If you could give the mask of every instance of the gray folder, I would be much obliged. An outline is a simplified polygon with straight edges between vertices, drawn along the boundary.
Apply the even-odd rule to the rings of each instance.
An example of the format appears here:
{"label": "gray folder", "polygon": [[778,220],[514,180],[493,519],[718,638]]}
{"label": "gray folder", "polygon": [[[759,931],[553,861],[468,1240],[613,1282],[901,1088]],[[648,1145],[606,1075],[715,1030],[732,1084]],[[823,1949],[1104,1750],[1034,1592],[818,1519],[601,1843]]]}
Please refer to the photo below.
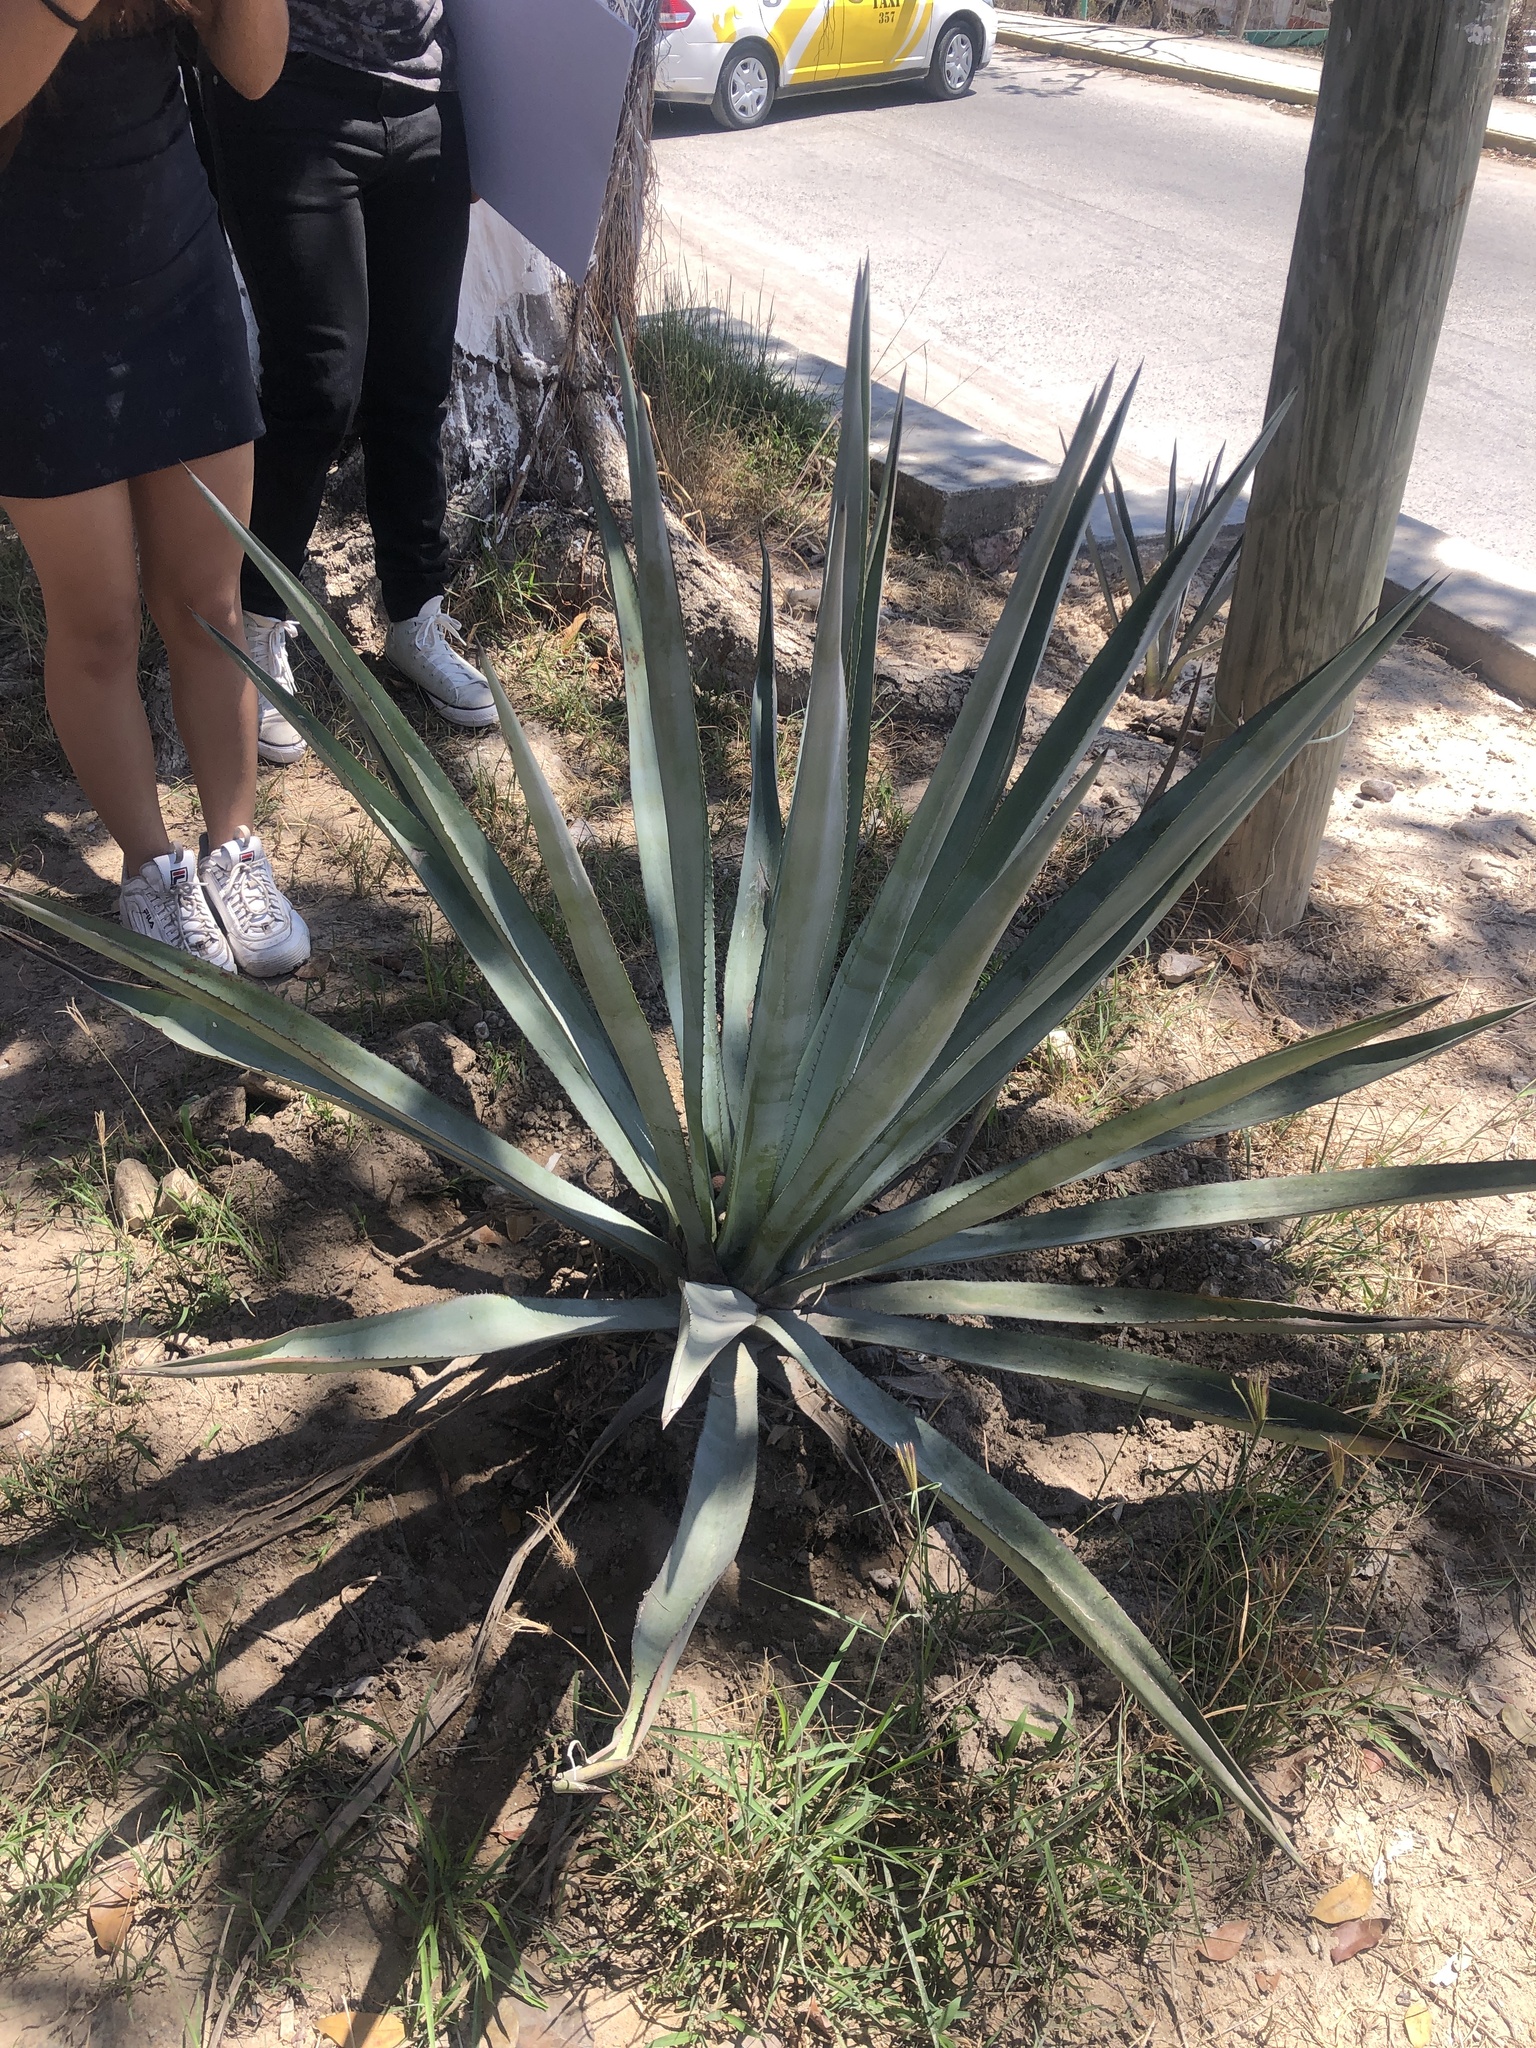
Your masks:
{"label": "gray folder", "polygon": [[457,50],[457,83],[463,107],[473,187],[502,217],[576,282],[584,278],[592,260],[635,44],[635,31],[599,0],[447,0],[446,12]]}

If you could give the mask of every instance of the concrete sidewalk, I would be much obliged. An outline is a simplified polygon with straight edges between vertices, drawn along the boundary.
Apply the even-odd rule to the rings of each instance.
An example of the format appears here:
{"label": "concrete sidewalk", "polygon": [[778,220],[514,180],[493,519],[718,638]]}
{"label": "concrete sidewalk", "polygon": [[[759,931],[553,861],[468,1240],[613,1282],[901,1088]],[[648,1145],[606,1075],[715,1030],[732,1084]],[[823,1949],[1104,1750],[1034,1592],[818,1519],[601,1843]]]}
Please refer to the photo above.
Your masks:
{"label": "concrete sidewalk", "polygon": [[[1020,11],[998,9],[998,43],[1037,53],[1078,59],[1217,90],[1307,106],[1316,105],[1322,58],[1303,49],[1280,49],[1216,38],[1067,20]],[[1536,157],[1536,103],[1494,98],[1484,147]]]}

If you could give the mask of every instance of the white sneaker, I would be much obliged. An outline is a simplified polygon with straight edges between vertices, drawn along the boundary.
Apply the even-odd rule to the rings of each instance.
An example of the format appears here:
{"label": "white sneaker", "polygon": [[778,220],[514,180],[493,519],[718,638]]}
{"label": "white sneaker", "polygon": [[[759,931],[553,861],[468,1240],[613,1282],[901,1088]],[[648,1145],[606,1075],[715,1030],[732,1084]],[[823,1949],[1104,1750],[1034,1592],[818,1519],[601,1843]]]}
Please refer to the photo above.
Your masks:
{"label": "white sneaker", "polygon": [[[250,659],[287,690],[296,694],[297,688],[288,652],[288,643],[299,635],[297,622],[248,612],[243,613],[245,637]],[[258,759],[271,764],[289,764],[307,752],[307,743],[278,706],[259,695]]]}
{"label": "white sneaker", "polygon": [[289,974],[310,956],[310,934],[303,919],[279,890],[260,837],[243,830],[233,838],[199,857],[198,875],[240,969],[258,978],[273,978]]}
{"label": "white sneaker", "polygon": [[188,851],[175,847],[169,854],[156,856],[134,876],[125,878],[118,898],[119,921],[129,930],[188,953],[225,972],[236,972],[235,958],[213,914]]}
{"label": "white sneaker", "polygon": [[463,645],[460,623],[443,611],[441,597],[430,599],[413,619],[389,625],[385,640],[384,657],[409,680],[416,683],[436,710],[449,722],[462,727],[485,728],[499,722],[492,694],[479,670],[450,644],[453,640]]}

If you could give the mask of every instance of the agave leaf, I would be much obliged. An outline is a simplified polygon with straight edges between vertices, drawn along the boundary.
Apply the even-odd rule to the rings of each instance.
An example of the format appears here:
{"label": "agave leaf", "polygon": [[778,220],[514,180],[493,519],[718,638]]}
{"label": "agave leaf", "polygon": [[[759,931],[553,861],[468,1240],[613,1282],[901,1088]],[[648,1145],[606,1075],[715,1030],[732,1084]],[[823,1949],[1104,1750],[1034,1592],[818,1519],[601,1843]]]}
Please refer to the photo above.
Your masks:
{"label": "agave leaf", "polygon": [[665,1209],[666,1197],[649,1132],[619,1062],[589,1004],[509,875],[496,890],[496,917],[489,916],[444,850],[439,834],[395,789],[387,788],[323,725],[303,698],[286,690],[252,662],[245,650],[211,627],[209,632],[304,734],[310,745],[402,853],[444,912],[494,994],[637,1191]]}
{"label": "agave leaf", "polygon": [[682,1285],[678,1338],[662,1406],[662,1427],[667,1427],[686,1402],[696,1385],[720,1354],[753,1326],[757,1311],[752,1299],[730,1286],[684,1281]]}
{"label": "agave leaf", "polygon": [[741,1250],[767,1206],[785,1139],[797,1072],[824,1001],[837,943],[842,864],[846,842],[848,704],[842,665],[840,605],[847,526],[835,517],[827,558],[809,694],[789,816],[785,830],[751,1029],[741,1117],[727,1191],[727,1222],[722,1257]]}
{"label": "agave leaf", "polygon": [[707,977],[706,934],[713,929],[713,865],[692,678],[652,438],[621,335],[616,344],[628,453],[635,550],[634,577],[644,644],[643,695],[638,688],[631,723],[632,774],[636,725],[660,789],[666,824],[665,871],[659,870],[660,847],[649,847],[656,892],[670,895],[677,939],[676,984],[668,993],[681,1068],[687,1127],[695,1140],[692,1164],[700,1214],[713,1216],[703,1138],[716,1116],[705,1099],[718,1093],[718,1028],[715,988]]}
{"label": "agave leaf", "polygon": [[757,1369],[747,1345],[740,1342],[711,1365],[709,1398],[679,1530],[661,1570],[642,1600],[633,1636],[631,1696],[609,1745],[556,1780],[557,1789],[574,1790],[593,1784],[625,1765],[647,1732],[708,1597],[735,1557],[744,1534],[755,1488],[758,1441]]}
{"label": "agave leaf", "polygon": [[43,896],[25,895],[0,884],[0,896],[20,914],[152,978],[167,994],[94,976],[56,958],[56,963],[101,995],[190,1049],[242,1066],[259,1066],[400,1131],[500,1185],[516,1189],[531,1202],[577,1231],[667,1273],[676,1271],[676,1254],[662,1239],[585,1190],[561,1180],[393,1066],[315,1018],[248,980],[226,975],[192,957]]}
{"label": "agave leaf", "polygon": [[1408,628],[1433,593],[1427,588],[1414,593],[1329,663],[1243,724],[1192,773],[1174,785],[1050,907],[969,1005],[925,1087],[854,1162],[837,1190],[809,1223],[802,1244],[851,1213],[989,1095],[1070,1008],[1149,932],[1171,903],[1305,744],[1307,736],[1345,699],[1381,652]]}
{"label": "agave leaf", "polygon": [[1403,1007],[1306,1040],[1144,1104],[1017,1165],[1007,1166],[852,1226],[830,1248],[839,1259],[886,1250],[914,1251],[959,1229],[990,1221],[1042,1193],[1076,1180],[1115,1170],[1155,1154],[1216,1135],[1271,1122],[1395,1074],[1520,1013],[1528,1004],[1516,1005],[1421,1034],[1386,1041],[1361,1050],[1362,1043],[1422,1014],[1444,998]]}
{"label": "agave leaf", "polygon": [[[290,573],[199,484],[224,524],[237,536],[306,629],[365,726],[395,785],[396,796],[416,815],[417,827],[396,841],[451,917],[457,896],[466,889],[478,914],[457,928],[496,993],[575,1100],[594,1112],[593,1125],[639,1191],[666,1207],[666,1193],[644,1123],[585,996],[573,982],[490,842],[389,694],[360,660],[329,616]],[[562,1034],[593,1078],[589,1084],[559,1041]],[[324,749],[328,760],[351,786],[333,741]],[[482,928],[488,924],[512,957],[508,962]],[[303,706],[294,703],[306,731],[314,722]],[[248,658],[231,646],[229,651],[253,674]],[[380,811],[379,822],[394,836],[392,822]]]}
{"label": "agave leaf", "polygon": [[838,922],[841,930],[851,895],[865,804],[880,618],[887,559],[894,515],[895,483],[899,468],[903,436],[906,376],[903,370],[891,420],[885,461],[860,603],[855,646],[849,668],[850,694],[847,834]]}
{"label": "agave leaf", "polygon": [[1192,1326],[1215,1330],[1357,1335],[1483,1328],[1475,1319],[1388,1316],[1310,1307],[1262,1299],[1221,1297],[1154,1288],[944,1279],[882,1282],[836,1289],[816,1296],[818,1314],[832,1316],[875,1314],[894,1316],[983,1316],[1051,1323],[1151,1328]]}
{"label": "agave leaf", "polygon": [[767,932],[767,909],[777,877],[783,834],[778,778],[778,738],[771,563],[763,541],[758,660],[750,711],[751,783],[748,820],[723,991],[722,1066],[732,1124],[739,1123],[745,1077],[750,1023]]}
{"label": "agave leaf", "polygon": [[1233,1377],[1166,1358],[1080,1340],[1024,1331],[982,1330],[877,1313],[816,1313],[807,1319],[826,1337],[920,1352],[966,1364],[1064,1383],[1103,1395],[1279,1441],[1321,1450],[1336,1449],[1358,1458],[1389,1458],[1467,1474],[1533,1477],[1507,1465],[1465,1458],[1372,1429],[1353,1416],[1265,1385],[1260,1395]]}
{"label": "agave leaf", "polygon": [[[797,1081],[792,1144],[780,1166],[781,1183],[814,1143],[830,1104],[862,1058],[875,1014],[912,923],[934,882],[937,864],[953,856],[958,866],[990,800],[977,793],[983,784],[999,783],[1015,753],[1027,695],[1086,520],[1094,481],[1079,482],[1108,399],[1107,384],[1090,402],[1021,555],[1013,586],[943,752],[871,910],[847,948]],[[1127,393],[1093,460],[1105,464],[1132,394]]]}
{"label": "agave leaf", "polygon": [[912,1446],[920,1473],[934,1486],[952,1513],[1020,1578],[1031,1593],[1077,1635],[1194,1757],[1211,1781],[1299,1863],[1300,1859],[1280,1824],[1160,1654],[1076,1556],[1000,1484],[922,1420],[868,1380],[804,1318],[783,1311],[763,1318],[761,1328],[793,1354],[803,1368],[859,1422],[890,1447]]}
{"label": "agave leaf", "polygon": [[762,1286],[768,1279],[778,1256],[802,1229],[806,1212],[815,1213],[819,1197],[837,1178],[883,1111],[888,1116],[920,1082],[929,1062],[946,1041],[983,968],[1070,814],[1065,804],[1054,834],[1032,838],[998,869],[911,984],[871,1044],[867,1055],[803,1158],[791,1153],[780,1173],[775,1204],[760,1227],[741,1274],[746,1287]]}
{"label": "agave leaf", "polygon": [[713,1234],[707,1218],[701,1218],[693,1197],[693,1177],[684,1136],[656,1046],[571,834],[508,698],[489,668],[486,673],[548,877],[565,920],[579,964],[610,1039],[621,1061],[652,1136],[670,1200],[668,1206],[696,1257],[706,1258]]}
{"label": "agave leaf", "polygon": [[130,1376],[184,1378],[241,1375],[253,1372],[352,1373],[361,1365],[397,1367],[490,1353],[522,1353],[559,1344],[581,1336],[643,1334],[673,1329],[678,1317],[678,1297],[635,1300],[555,1300],[478,1294],[337,1323],[302,1327],[275,1339],[213,1351],[188,1360],[131,1369]]}
{"label": "agave leaf", "polygon": [[[1202,1185],[1065,1207],[965,1230],[909,1256],[886,1259],[878,1270],[892,1271],[916,1264],[937,1266],[1052,1247],[1099,1242],[1121,1237],[1220,1227],[1240,1222],[1418,1203],[1491,1198],[1536,1190],[1536,1161],[1497,1160],[1347,1170]],[[827,1283],[836,1271],[812,1276]]]}
{"label": "agave leaf", "polygon": [[[840,597],[843,675],[850,688],[858,669],[866,578],[866,559],[870,522],[871,359],[870,320],[870,269],[867,259],[858,267],[850,316],[837,449],[831,493],[832,519],[842,518],[846,531]],[[892,466],[888,454],[886,468],[888,475]]]}

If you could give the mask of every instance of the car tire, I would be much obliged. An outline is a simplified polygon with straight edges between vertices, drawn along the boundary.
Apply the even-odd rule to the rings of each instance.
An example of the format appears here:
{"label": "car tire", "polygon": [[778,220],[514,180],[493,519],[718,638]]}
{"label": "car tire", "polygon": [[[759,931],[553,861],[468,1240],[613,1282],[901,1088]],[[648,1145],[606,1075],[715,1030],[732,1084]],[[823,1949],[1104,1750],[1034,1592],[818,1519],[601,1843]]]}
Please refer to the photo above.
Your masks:
{"label": "car tire", "polygon": [[777,64],[771,49],[763,42],[750,41],[737,44],[729,52],[721,69],[711,111],[718,124],[729,130],[744,130],[758,127],[767,119],[777,93]]}
{"label": "car tire", "polygon": [[964,96],[972,89],[979,56],[975,31],[964,22],[953,22],[942,31],[935,47],[926,83],[926,91],[930,97],[940,100],[954,100]]}

